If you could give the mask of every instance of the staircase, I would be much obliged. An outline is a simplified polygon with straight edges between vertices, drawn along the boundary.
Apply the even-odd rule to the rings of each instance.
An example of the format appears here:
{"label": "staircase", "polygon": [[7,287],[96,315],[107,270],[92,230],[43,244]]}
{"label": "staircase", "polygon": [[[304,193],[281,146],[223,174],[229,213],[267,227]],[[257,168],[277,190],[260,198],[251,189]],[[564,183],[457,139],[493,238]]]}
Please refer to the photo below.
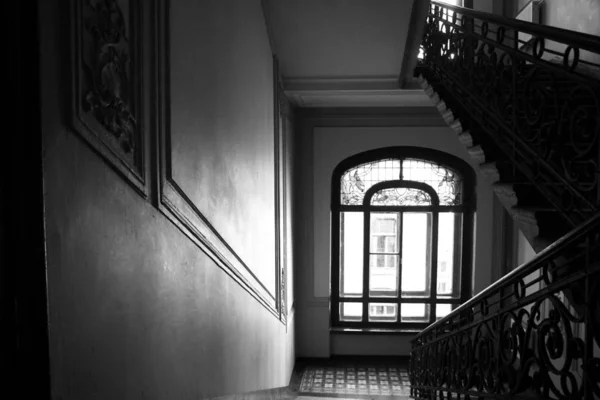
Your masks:
{"label": "staircase", "polygon": [[495,398],[600,399],[600,301],[596,293],[600,287],[600,65],[593,62],[600,54],[600,37],[526,23],[432,1],[421,46],[424,56],[415,68],[415,77],[491,184],[495,193],[538,255],[530,262],[519,267],[418,335],[413,342],[411,377],[414,397],[423,399],[446,398]]}
{"label": "staircase", "polygon": [[[480,168],[482,174],[489,178],[500,201],[508,210],[531,245],[538,252],[599,211],[600,149],[598,139],[600,128],[600,65],[584,60],[582,54],[600,54],[600,38],[522,22],[432,2],[422,45],[426,57],[418,63],[415,73],[419,82]],[[526,35],[532,38],[527,42],[519,39]],[[565,48],[562,53],[549,48]]]}

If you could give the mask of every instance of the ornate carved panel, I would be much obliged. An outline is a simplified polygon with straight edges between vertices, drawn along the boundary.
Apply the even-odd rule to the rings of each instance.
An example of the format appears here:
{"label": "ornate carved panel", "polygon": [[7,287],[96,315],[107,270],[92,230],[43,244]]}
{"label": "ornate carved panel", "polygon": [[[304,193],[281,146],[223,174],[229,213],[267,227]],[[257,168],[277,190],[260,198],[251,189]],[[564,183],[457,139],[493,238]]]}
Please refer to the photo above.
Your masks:
{"label": "ornate carved panel", "polygon": [[76,131],[115,168],[129,180],[137,189],[146,194],[144,174],[144,152],[141,111],[142,87],[141,43],[142,31],[142,2],[138,0],[72,0],[72,122]]}

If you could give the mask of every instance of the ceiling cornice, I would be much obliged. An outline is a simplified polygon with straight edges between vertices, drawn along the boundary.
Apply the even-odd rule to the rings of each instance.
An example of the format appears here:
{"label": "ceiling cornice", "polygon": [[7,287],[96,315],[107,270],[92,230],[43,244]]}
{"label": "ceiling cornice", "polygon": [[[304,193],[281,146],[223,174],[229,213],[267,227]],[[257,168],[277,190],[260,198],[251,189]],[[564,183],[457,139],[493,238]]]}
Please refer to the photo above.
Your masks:
{"label": "ceiling cornice", "polygon": [[379,90],[375,89],[353,90],[287,90],[286,88],[285,92],[290,101],[299,107],[430,107],[432,104],[430,99],[423,90],[405,90],[395,89]]}
{"label": "ceiling cornice", "polygon": [[295,91],[312,90],[310,91],[321,90],[391,90],[398,89],[398,82],[396,76],[364,76],[318,77],[289,77],[287,76],[283,78],[284,84],[286,90]]}
{"label": "ceiling cornice", "polygon": [[299,120],[314,126],[349,126],[353,127],[364,126],[441,126],[447,126],[447,124],[441,116],[437,108],[432,105],[429,107],[377,107],[363,108],[343,107],[321,108],[300,108],[296,109],[296,116]]}

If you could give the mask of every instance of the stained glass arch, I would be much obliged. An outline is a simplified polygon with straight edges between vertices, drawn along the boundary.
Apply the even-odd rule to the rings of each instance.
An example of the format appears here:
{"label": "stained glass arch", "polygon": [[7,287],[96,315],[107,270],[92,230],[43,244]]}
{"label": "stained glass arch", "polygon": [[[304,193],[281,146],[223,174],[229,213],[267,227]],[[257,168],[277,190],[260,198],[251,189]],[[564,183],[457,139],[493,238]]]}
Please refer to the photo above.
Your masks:
{"label": "stained glass arch", "polygon": [[366,193],[372,186],[382,182],[397,180],[408,180],[427,184],[435,190],[440,200],[440,205],[454,206],[462,204],[462,193],[463,179],[460,173],[452,168],[433,161],[409,157],[405,158],[389,158],[367,162],[347,169],[341,176],[340,185],[340,205],[362,205]]}
{"label": "stained glass arch", "polygon": [[370,201],[370,205],[381,206],[428,206],[432,204],[431,197],[428,193],[422,190],[414,188],[398,187],[382,189],[374,193]]}

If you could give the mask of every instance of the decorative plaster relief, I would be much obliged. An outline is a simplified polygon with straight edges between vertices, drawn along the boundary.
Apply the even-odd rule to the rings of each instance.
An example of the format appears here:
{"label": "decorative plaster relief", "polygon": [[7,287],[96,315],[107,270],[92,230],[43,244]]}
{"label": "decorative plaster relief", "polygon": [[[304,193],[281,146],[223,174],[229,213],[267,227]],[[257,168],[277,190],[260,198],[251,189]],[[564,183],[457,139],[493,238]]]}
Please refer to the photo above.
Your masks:
{"label": "decorative plaster relief", "polygon": [[75,130],[82,136],[120,172],[126,176],[138,189],[145,193],[141,120],[142,73],[141,66],[141,2],[137,0],[72,0],[72,55],[73,65],[72,82],[73,86],[72,117]]}

